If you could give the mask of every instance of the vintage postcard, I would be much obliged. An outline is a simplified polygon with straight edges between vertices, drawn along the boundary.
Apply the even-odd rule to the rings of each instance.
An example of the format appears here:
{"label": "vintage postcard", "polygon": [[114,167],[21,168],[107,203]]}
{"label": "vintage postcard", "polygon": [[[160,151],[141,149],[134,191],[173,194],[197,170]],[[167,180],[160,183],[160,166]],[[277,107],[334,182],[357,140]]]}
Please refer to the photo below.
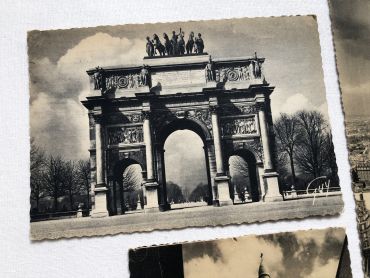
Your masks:
{"label": "vintage postcard", "polygon": [[67,30],[33,31],[28,33],[30,84],[31,164],[31,239],[36,240],[136,232],[164,229],[235,224],[339,214],[343,206],[327,110],[317,23],[314,16],[254,18],[99,27]]}
{"label": "vintage postcard", "polygon": [[349,1],[329,0],[332,23],[337,64],[339,74],[340,86],[345,117],[347,139],[352,178],[352,187],[355,195],[357,219],[363,257],[363,265],[366,277],[370,277],[370,222],[369,218],[370,200],[370,153],[369,149],[370,145],[370,110],[368,109],[370,102],[370,51],[369,47],[370,43],[370,21],[369,17],[370,11],[370,6],[369,1],[363,0]]}
{"label": "vintage postcard", "polygon": [[315,230],[233,238],[194,242],[171,245],[156,246],[129,250],[129,269],[131,278],[143,278],[147,277],[156,278],[205,278],[209,277],[258,278],[273,278],[277,277],[294,278],[324,277],[329,278],[352,278],[350,260],[345,231],[339,228],[331,228],[324,230]]}

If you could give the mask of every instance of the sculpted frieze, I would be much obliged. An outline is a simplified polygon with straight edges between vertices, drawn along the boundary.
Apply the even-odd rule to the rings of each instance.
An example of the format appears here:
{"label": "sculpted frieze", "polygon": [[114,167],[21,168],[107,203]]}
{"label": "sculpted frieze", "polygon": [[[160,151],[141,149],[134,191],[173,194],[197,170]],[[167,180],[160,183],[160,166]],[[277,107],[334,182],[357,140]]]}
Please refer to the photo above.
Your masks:
{"label": "sculpted frieze", "polygon": [[221,114],[222,116],[235,115],[243,115],[256,114],[257,112],[256,106],[251,104],[249,105],[227,106],[223,106],[221,110]]}
{"label": "sculpted frieze", "polygon": [[143,116],[141,113],[133,114],[115,113],[111,113],[106,116],[108,124],[117,124],[136,123],[142,123],[143,121]]}
{"label": "sculpted frieze", "polygon": [[105,77],[105,85],[106,89],[133,89],[141,87],[149,86],[150,78],[148,67],[144,66],[140,71],[139,73],[135,73],[119,74]]}
{"label": "sculpted frieze", "polygon": [[211,115],[208,109],[193,109],[191,110],[166,111],[158,111],[154,113],[153,114],[153,125],[160,129],[167,124],[176,119],[193,119],[197,120],[201,122],[207,127],[211,134],[212,132],[212,128]]}
{"label": "sculpted frieze", "polygon": [[260,138],[256,138],[252,140],[249,140],[245,142],[246,148],[248,148],[256,154],[257,156],[256,158],[258,162],[263,162],[263,146],[262,146]]}
{"label": "sculpted frieze", "polygon": [[108,129],[108,144],[111,145],[123,144],[142,143],[143,141],[143,131],[142,126],[133,126],[128,127],[112,127]]}
{"label": "sculpted frieze", "polygon": [[204,70],[205,70],[205,74],[206,82],[212,81],[221,82],[225,82],[246,81],[256,79],[262,79],[262,63],[257,59],[246,62],[246,64],[238,66],[223,66],[217,67],[211,58],[210,59]]}
{"label": "sculpted frieze", "polygon": [[224,119],[222,123],[221,129],[222,133],[223,136],[244,135],[252,135],[257,134],[257,124],[255,118],[256,117],[249,117],[247,118],[234,118]]}

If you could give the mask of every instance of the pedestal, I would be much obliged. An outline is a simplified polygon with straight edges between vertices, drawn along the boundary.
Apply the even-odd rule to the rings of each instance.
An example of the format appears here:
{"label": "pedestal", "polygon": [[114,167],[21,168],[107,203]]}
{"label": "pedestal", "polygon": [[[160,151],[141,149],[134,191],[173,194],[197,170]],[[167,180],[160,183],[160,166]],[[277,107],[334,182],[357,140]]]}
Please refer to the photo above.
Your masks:
{"label": "pedestal", "polygon": [[156,182],[148,182],[143,186],[145,186],[146,202],[147,202],[145,207],[144,208],[145,213],[156,212],[160,211],[159,210],[158,197],[158,183]]}
{"label": "pedestal", "polygon": [[266,202],[283,201],[283,196],[280,194],[278,180],[278,175],[276,172],[273,172],[269,173],[265,173],[263,176],[267,186],[267,191],[264,197],[264,201]]}
{"label": "pedestal", "polygon": [[109,216],[109,214],[107,208],[107,189],[104,185],[103,187],[99,187],[95,188],[94,193],[95,191],[95,206],[93,210],[92,209],[92,213],[91,217],[96,218]]}
{"label": "pedestal", "polygon": [[233,202],[234,204],[238,203],[242,203],[242,201],[239,196],[239,193],[237,192],[237,188],[238,187],[234,186],[234,195],[233,193],[234,197]]}
{"label": "pedestal", "polygon": [[217,185],[218,197],[219,206],[232,205],[233,203],[232,199],[230,198],[229,179],[230,181],[229,177],[225,176],[216,176],[215,179],[215,184]]}

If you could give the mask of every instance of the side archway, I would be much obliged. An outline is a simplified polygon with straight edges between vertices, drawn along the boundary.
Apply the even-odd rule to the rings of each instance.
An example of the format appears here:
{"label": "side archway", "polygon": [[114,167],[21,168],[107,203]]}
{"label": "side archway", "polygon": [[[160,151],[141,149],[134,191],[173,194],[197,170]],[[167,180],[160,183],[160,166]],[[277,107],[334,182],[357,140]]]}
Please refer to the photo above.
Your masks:
{"label": "side archway", "polygon": [[144,205],[144,197],[142,189],[143,177],[142,172],[144,167],[139,162],[131,158],[125,158],[118,161],[115,165],[113,171],[113,177],[112,184],[110,192],[111,198],[113,204],[110,208],[111,210],[111,214],[124,214],[126,210],[131,210],[142,209]]}
{"label": "side archway", "polygon": [[259,185],[259,181],[257,167],[257,161],[255,155],[251,151],[244,149],[234,151],[229,157],[228,160],[228,167],[229,173],[231,177],[231,184],[233,187],[232,192],[234,192],[234,202],[256,202],[260,201],[261,197],[261,189]]}

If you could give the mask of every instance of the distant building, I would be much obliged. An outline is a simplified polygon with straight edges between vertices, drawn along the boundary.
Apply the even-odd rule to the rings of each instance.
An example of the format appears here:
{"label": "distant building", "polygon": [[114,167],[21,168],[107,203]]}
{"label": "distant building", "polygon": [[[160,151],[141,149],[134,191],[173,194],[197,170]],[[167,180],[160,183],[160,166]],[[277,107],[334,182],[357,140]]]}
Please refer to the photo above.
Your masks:
{"label": "distant building", "polygon": [[366,207],[365,201],[364,200],[363,193],[359,193],[359,199],[356,198],[356,209],[358,229],[360,237],[362,253],[363,253],[363,260],[364,270],[366,277],[369,277],[370,257],[370,230],[369,213]]}
{"label": "distant building", "polygon": [[356,170],[357,174],[359,180],[362,181],[367,182],[365,181],[370,181],[370,164],[366,163],[360,163],[356,166]]}

